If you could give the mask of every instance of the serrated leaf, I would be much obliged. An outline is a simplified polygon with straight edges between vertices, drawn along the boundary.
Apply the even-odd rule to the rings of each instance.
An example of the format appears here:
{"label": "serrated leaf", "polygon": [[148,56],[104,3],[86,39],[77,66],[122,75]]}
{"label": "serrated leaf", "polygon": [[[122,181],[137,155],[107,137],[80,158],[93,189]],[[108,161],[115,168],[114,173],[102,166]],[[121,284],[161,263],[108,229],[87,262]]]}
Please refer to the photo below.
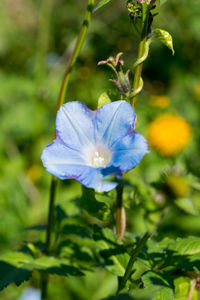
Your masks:
{"label": "serrated leaf", "polygon": [[126,250],[123,245],[119,242],[114,234],[111,229],[105,228],[107,229],[102,229],[96,225],[94,227],[94,234],[95,246],[97,250],[105,262],[105,268],[115,275],[118,276],[123,276],[125,272],[130,257],[126,252]]}
{"label": "serrated leaf", "polygon": [[105,104],[110,103],[111,103],[111,99],[110,98],[106,92],[105,92],[101,94],[98,99],[98,106],[97,107],[98,109]]}
{"label": "serrated leaf", "polygon": [[144,284],[145,288],[152,287],[150,286],[155,286],[160,287],[160,289],[153,298],[153,300],[174,300],[173,287],[171,283],[167,277],[166,279],[166,274],[158,273],[152,271],[148,271],[142,276],[142,280]]}
{"label": "serrated leaf", "polygon": [[100,0],[96,7],[95,6],[94,13],[96,11],[103,6],[110,2],[112,0]]}
{"label": "serrated leaf", "polygon": [[157,28],[153,30],[153,36],[158,39],[166,46],[171,50],[173,55],[174,55],[175,52],[173,46],[173,39],[171,35],[167,31]]}
{"label": "serrated leaf", "polygon": [[182,239],[180,238],[177,239],[173,245],[170,245],[169,249],[172,250],[176,251],[178,254],[185,255],[193,255],[199,253],[200,253],[200,238],[198,237],[194,237],[190,236],[190,237]]}
{"label": "serrated leaf", "polygon": [[97,201],[95,196],[95,192],[93,189],[89,189],[85,187],[82,187],[82,196],[80,199],[79,203],[81,207],[82,208],[88,212],[91,215],[99,219],[104,220],[106,219],[110,212],[109,208],[108,207],[105,203]]}
{"label": "serrated leaf", "polygon": [[0,290],[2,290],[9,285],[9,284],[14,283],[18,286],[24,282],[25,281],[29,280],[32,274],[32,271],[21,268],[16,267],[4,262],[0,261],[0,271],[1,269],[0,276]]}
{"label": "serrated leaf", "polygon": [[9,252],[0,257],[0,261],[2,261],[17,267],[20,267],[24,265],[25,264],[29,264],[33,262],[34,261],[33,257],[22,252]]}
{"label": "serrated leaf", "polygon": [[65,276],[80,276],[84,275],[80,270],[72,265],[69,261],[65,259],[61,259],[53,257],[45,256],[35,259],[31,256],[21,252],[11,252],[4,254],[0,259],[0,267],[1,271],[0,278],[0,289],[4,288],[11,283],[16,283],[14,284],[19,285],[30,278],[33,270],[37,270],[46,272],[51,274],[55,274]]}

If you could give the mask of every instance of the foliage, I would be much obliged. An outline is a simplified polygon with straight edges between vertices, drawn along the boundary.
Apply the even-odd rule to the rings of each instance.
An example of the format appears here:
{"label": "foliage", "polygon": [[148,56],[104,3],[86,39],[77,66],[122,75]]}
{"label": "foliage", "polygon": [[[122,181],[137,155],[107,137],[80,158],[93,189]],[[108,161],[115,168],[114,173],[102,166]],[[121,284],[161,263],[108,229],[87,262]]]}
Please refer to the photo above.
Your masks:
{"label": "foliage", "polygon": [[[41,10],[40,1],[24,0],[15,1],[3,0],[0,4],[0,60],[1,64],[0,79],[0,112],[1,116],[0,157],[1,162],[0,183],[0,202],[1,208],[0,229],[1,249],[0,264],[0,298],[7,300],[18,299],[26,285],[40,288],[40,274],[49,274],[51,282],[49,289],[50,299],[140,299],[166,299],[185,300],[191,292],[193,300],[199,299],[200,233],[200,200],[199,126],[200,83],[198,78],[200,33],[199,6],[196,0],[186,1],[159,1],[161,5],[151,12],[160,14],[155,16],[151,34],[152,40],[149,51],[149,56],[143,67],[144,93],[141,94],[137,104],[137,130],[145,136],[147,126],[162,113],[176,113],[186,119],[192,126],[193,136],[192,140],[185,150],[173,158],[162,156],[152,149],[137,168],[126,174],[123,178],[124,192],[123,196],[127,219],[126,233],[122,241],[118,240],[114,232],[116,191],[100,194],[84,188],[72,180],[60,182],[56,199],[51,250],[48,255],[44,252],[50,177],[45,173],[40,160],[42,149],[51,141],[54,134],[55,109],[62,77],[83,17],[86,1],[52,1],[52,7],[49,0],[49,12]],[[124,52],[125,69],[131,69],[129,78],[133,80],[132,66],[135,61],[139,39],[136,29],[128,15],[124,1],[103,1],[95,1],[95,11],[86,41],[71,76],[69,89],[65,100],[83,100],[92,110],[108,102],[121,99],[121,95],[107,79],[113,78],[113,74],[104,66],[97,68],[97,62],[120,52]],[[137,246],[139,241],[147,230],[153,234],[137,258],[125,288],[117,295],[118,280],[124,275],[131,253]],[[156,97],[167,96],[170,104],[165,107],[152,106],[148,100],[152,94]],[[175,52],[173,56],[159,41]],[[42,44],[39,40],[38,33],[42,34]],[[140,17],[135,24],[140,24]]]}

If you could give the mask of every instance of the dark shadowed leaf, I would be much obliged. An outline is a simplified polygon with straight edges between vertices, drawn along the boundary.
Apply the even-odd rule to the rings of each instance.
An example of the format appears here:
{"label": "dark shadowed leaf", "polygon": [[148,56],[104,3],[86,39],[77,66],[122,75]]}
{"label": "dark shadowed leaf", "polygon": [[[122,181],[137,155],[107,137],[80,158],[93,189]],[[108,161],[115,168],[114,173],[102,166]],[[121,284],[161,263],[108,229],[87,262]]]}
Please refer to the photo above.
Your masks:
{"label": "dark shadowed leaf", "polygon": [[73,224],[67,224],[65,225],[64,225],[61,232],[64,234],[76,235],[77,236],[84,238],[90,238],[90,234],[88,230],[84,227],[79,225]]}
{"label": "dark shadowed leaf", "polygon": [[173,288],[173,284],[166,274],[153,272],[154,271],[148,271],[142,276],[142,280],[144,284],[145,289],[146,288],[154,286],[155,287],[160,287],[160,288],[154,297],[153,300],[173,300],[174,298]]}
{"label": "dark shadowed leaf", "polygon": [[104,220],[109,213],[109,209],[107,205],[103,202],[97,201],[95,196],[95,192],[93,189],[89,189],[85,187],[82,187],[82,196],[80,199],[79,203],[81,207],[82,208],[87,211],[90,215],[99,219]]}
{"label": "dark shadowed leaf", "polygon": [[16,267],[4,262],[0,262],[0,290],[1,290],[8,286],[9,284],[14,283],[18,286],[24,282],[25,281],[29,280],[32,274],[32,271],[27,270],[23,268],[20,268]]}

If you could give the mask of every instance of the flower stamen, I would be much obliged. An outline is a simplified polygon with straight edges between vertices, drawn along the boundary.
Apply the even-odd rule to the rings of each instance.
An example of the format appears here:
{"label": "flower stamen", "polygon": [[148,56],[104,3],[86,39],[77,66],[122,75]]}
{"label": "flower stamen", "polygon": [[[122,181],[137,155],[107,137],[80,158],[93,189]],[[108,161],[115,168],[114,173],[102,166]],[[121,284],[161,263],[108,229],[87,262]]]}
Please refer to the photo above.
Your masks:
{"label": "flower stamen", "polygon": [[90,165],[96,168],[107,166],[110,161],[111,157],[110,152],[108,149],[101,146],[102,147],[94,147],[96,148],[92,150],[90,154]]}

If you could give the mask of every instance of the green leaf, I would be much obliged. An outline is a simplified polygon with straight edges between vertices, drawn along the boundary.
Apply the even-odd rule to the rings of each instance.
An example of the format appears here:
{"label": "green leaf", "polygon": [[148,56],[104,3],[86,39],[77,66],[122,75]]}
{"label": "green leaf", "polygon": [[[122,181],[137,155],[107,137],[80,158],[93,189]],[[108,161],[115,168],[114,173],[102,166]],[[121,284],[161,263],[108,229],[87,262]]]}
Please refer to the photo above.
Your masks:
{"label": "green leaf", "polygon": [[173,286],[166,274],[153,272],[154,271],[148,271],[142,276],[142,280],[144,284],[145,288],[152,287],[150,286],[155,286],[160,287],[160,290],[158,291],[153,299],[154,300],[172,300],[174,299],[173,292]]}
{"label": "green leaf", "polygon": [[34,226],[25,227],[24,230],[30,230],[41,231],[45,231],[47,227],[46,225],[32,225]]}
{"label": "green leaf", "polygon": [[192,199],[186,198],[181,198],[179,199],[178,199],[174,201],[175,205],[186,213],[189,214],[197,216],[198,215],[198,211]]}
{"label": "green leaf", "polygon": [[66,234],[74,235],[84,238],[90,238],[90,234],[86,228],[82,226],[74,224],[67,224],[63,226],[61,233]]}
{"label": "green leaf", "polygon": [[59,258],[44,256],[34,260],[34,265],[33,263],[34,268],[38,270],[42,270],[48,273],[53,274],[65,276],[80,276],[84,275],[80,270],[72,266],[67,260],[63,259],[59,259]]}
{"label": "green leaf", "polygon": [[166,46],[171,50],[173,55],[174,55],[175,52],[173,46],[173,41],[172,37],[167,31],[157,28],[153,31],[153,36],[158,39]]}
{"label": "green leaf", "polygon": [[96,7],[95,6],[94,12],[98,10],[100,8],[105,5],[112,0],[100,0]]}
{"label": "green leaf", "polygon": [[108,263],[105,268],[113,274],[117,276],[123,276],[125,273],[128,262],[130,258],[128,254],[126,253],[123,254],[115,255],[110,256],[110,260],[112,261],[112,264],[109,265]]}
{"label": "green leaf", "polygon": [[0,261],[0,271],[1,269],[0,276],[0,290],[1,290],[8,286],[9,284],[14,283],[18,286],[24,282],[25,281],[29,280],[32,274],[32,271],[21,268],[16,267],[5,262]]}
{"label": "green leaf", "polygon": [[170,250],[172,250],[176,251],[177,254],[186,255],[193,255],[199,253],[200,253],[200,238],[198,237],[194,237],[190,236],[190,237],[182,239],[180,238],[177,239],[173,245],[172,243],[169,247]]}
{"label": "green leaf", "polygon": [[30,278],[33,270],[37,270],[46,272],[51,274],[55,274],[65,276],[80,276],[84,275],[80,270],[72,265],[69,261],[65,259],[61,259],[53,257],[45,256],[35,259],[31,256],[21,252],[9,252],[0,257],[0,267],[1,271],[0,278],[0,290],[4,288],[11,283],[16,283],[14,284],[19,285]]}
{"label": "green leaf", "polygon": [[126,252],[126,250],[123,245],[119,242],[114,234],[111,229],[105,228],[107,229],[102,229],[96,225],[94,227],[94,234],[95,246],[97,250],[101,256],[104,260],[105,266],[105,268],[115,275],[118,276],[123,276],[125,272],[130,257]]}
{"label": "green leaf", "polygon": [[169,0],[159,0],[160,4],[161,5],[162,5],[168,1]]}
{"label": "green leaf", "polygon": [[98,104],[97,107],[98,109],[105,104],[112,102],[111,101],[111,100],[107,93],[105,92],[101,94],[98,100]]}
{"label": "green leaf", "polygon": [[106,220],[106,219],[110,213],[110,211],[108,207],[105,203],[97,201],[95,196],[95,192],[93,189],[89,189],[85,187],[82,187],[82,196],[80,199],[79,203],[81,207],[82,208],[88,212],[91,215],[97,218],[102,220]]}
{"label": "green leaf", "polygon": [[133,299],[130,295],[126,293],[123,293],[115,296],[111,296],[107,298],[101,299],[104,300],[133,300]]}
{"label": "green leaf", "polygon": [[[175,295],[174,299],[177,300],[183,300],[188,299],[189,291],[190,293],[191,284],[193,284],[193,280],[191,278],[187,277],[179,277],[174,280],[175,290]],[[194,289],[193,292],[192,296],[192,300],[198,300],[198,294],[196,289]]]}
{"label": "green leaf", "polygon": [[55,210],[55,221],[57,225],[61,223],[63,220],[67,219],[67,216],[65,212],[61,206],[60,205],[56,205]]}
{"label": "green leaf", "polygon": [[134,300],[152,300],[160,290],[160,287],[150,286],[151,287],[140,289],[134,289],[130,291],[130,293],[133,297]]}

